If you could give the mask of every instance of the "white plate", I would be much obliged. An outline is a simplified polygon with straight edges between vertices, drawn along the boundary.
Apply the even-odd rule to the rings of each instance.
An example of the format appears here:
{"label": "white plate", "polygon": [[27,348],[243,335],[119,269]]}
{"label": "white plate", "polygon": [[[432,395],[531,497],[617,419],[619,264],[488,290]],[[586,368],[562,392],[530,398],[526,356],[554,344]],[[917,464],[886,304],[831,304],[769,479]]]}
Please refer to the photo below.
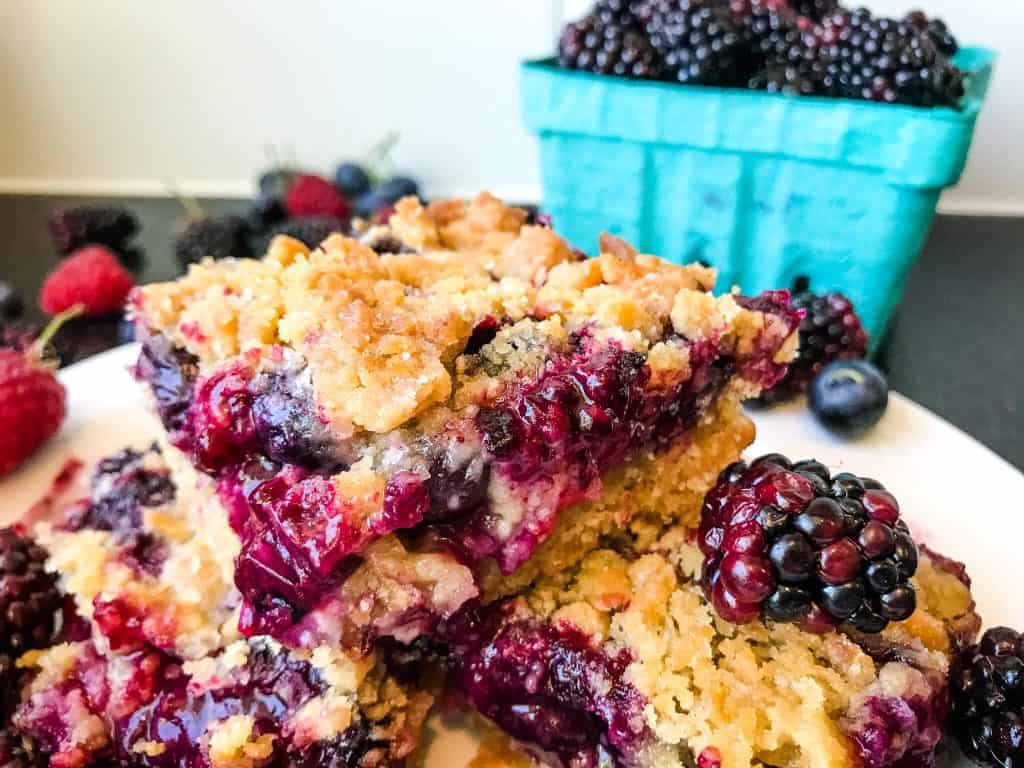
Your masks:
{"label": "white plate", "polygon": [[[912,401],[894,393],[886,417],[867,437],[851,442],[840,441],[821,429],[800,403],[753,414],[759,436],[749,455],[777,451],[794,458],[816,458],[836,471],[846,469],[881,480],[900,500],[901,508],[917,537],[940,551],[965,562],[972,577],[979,610],[986,624],[1024,625],[1024,604],[1007,579],[1007,569],[1019,567],[1020,547],[1024,539],[1024,475],[976,441]],[[60,378],[68,390],[68,417],[58,437],[25,467],[0,482],[0,521],[16,517],[46,491],[55,473],[70,455],[89,461],[128,445],[143,445],[155,434],[156,424],[144,410],[140,390],[127,371],[138,351],[133,344],[107,352],[61,371]],[[473,751],[472,738],[464,732],[441,728],[431,746],[428,768],[452,768],[465,764]]]}

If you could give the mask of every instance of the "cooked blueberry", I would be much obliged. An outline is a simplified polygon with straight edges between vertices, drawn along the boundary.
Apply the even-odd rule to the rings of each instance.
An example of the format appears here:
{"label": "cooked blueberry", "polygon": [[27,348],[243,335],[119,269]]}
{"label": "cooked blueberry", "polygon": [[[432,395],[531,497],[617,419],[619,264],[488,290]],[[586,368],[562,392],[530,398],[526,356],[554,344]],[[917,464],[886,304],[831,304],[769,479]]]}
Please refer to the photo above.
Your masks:
{"label": "cooked blueberry", "polygon": [[481,455],[459,466],[450,467],[450,460],[440,453],[431,464],[428,485],[430,497],[430,507],[423,519],[433,522],[458,518],[479,511],[486,501],[490,472],[490,465]]}
{"label": "cooked blueberry", "polygon": [[809,392],[809,402],[811,411],[822,425],[838,435],[849,438],[859,436],[878,423],[887,408],[888,400],[888,384],[882,373],[874,365],[862,360],[835,361],[825,367],[812,381]]}

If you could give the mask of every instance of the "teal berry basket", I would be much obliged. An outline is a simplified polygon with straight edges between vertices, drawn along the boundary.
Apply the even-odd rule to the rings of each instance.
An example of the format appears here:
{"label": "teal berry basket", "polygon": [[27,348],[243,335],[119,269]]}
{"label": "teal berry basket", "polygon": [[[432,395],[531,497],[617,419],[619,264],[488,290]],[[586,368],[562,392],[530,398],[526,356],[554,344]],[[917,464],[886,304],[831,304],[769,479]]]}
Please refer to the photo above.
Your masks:
{"label": "teal berry basket", "polygon": [[539,137],[544,210],[552,215],[558,231],[576,246],[589,251],[603,230],[619,235],[643,250],[679,263],[702,261],[717,267],[720,287],[738,286],[745,292],[792,286],[805,279],[814,291],[840,289],[852,299],[874,343],[880,341],[898,304],[910,269],[924,244],[941,191],[959,181],[996,56],[991,50],[976,47],[959,50],[955,61],[966,73],[966,94],[959,108],[924,108],[621,79],[561,69],[550,59],[525,63],[522,68],[522,111],[525,125]]}

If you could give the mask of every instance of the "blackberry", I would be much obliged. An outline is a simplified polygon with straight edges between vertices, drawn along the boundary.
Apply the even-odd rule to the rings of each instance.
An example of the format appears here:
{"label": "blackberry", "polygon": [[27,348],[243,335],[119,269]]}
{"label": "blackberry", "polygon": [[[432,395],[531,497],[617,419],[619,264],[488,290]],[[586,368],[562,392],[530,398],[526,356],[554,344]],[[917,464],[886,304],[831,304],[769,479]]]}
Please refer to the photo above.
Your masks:
{"label": "blackberry", "polygon": [[1020,633],[1006,627],[994,627],[985,632],[978,644],[967,647],[958,655],[951,673],[952,729],[964,752],[980,763],[1005,768],[1021,768],[1024,764],[1024,644]]}
{"label": "blackberry", "polygon": [[821,19],[830,14],[834,13],[840,9],[840,3],[836,0],[794,0],[791,4],[792,9],[799,15],[807,17],[816,21]]}
{"label": "blackberry", "polygon": [[798,622],[809,631],[821,631],[837,625],[867,633],[879,633],[889,622],[907,619],[916,608],[916,595],[909,580],[917,570],[918,552],[905,523],[900,519],[897,501],[875,481],[867,481],[846,472],[832,476],[824,465],[812,460],[791,463],[783,456],[771,453],[747,465],[739,462],[727,468],[705,499],[698,542],[705,557],[702,580],[707,595],[721,617],[737,624],[758,619],[781,622]]}
{"label": "blackberry", "polygon": [[615,75],[635,79],[659,79],[663,71],[661,59],[648,40],[638,29],[616,23],[605,23],[596,15],[591,15],[569,24],[563,30],[559,43],[559,63],[565,68],[590,72]]}
{"label": "blackberry", "polygon": [[342,221],[331,217],[312,216],[292,218],[271,229],[268,240],[278,235],[285,235],[301,241],[309,248],[315,248],[329,236],[335,233],[347,234],[350,228]]}
{"label": "blackberry", "polygon": [[959,43],[949,30],[945,22],[938,18],[930,18],[920,10],[911,12],[905,16],[903,21],[918,30],[926,33],[940,52],[946,56],[953,56],[959,49]]}
{"label": "blackberry", "polygon": [[841,293],[835,292],[819,295],[804,290],[794,296],[791,303],[793,308],[806,311],[799,329],[799,347],[796,359],[791,363],[785,377],[771,388],[763,392],[758,399],[758,404],[767,405],[782,402],[807,391],[811,381],[827,364],[836,360],[860,359],[866,357],[868,349],[868,338],[850,300]]}
{"label": "blackberry", "polygon": [[135,215],[126,208],[115,206],[79,206],[56,211],[48,218],[48,226],[52,240],[59,253],[66,254],[88,244],[98,244],[107,246],[114,250],[118,250],[139,231],[139,222]]}
{"label": "blackberry", "polygon": [[232,215],[217,217],[210,217],[197,219],[188,224],[175,241],[175,254],[181,266],[185,268],[208,257],[216,259],[233,258],[247,258],[253,256],[248,243],[249,226],[244,218]]}
{"label": "blackberry", "polygon": [[603,25],[616,25],[624,27],[636,27],[640,22],[638,16],[642,15],[648,3],[643,0],[598,0],[593,6],[593,15],[597,17]]}
{"label": "blackberry", "polygon": [[755,90],[762,90],[773,93],[780,93],[788,95],[817,95],[822,93],[821,75],[809,66],[775,64],[759,71],[752,76],[748,82],[748,88]]}
{"label": "blackberry", "polygon": [[826,86],[832,94],[842,97],[929,107],[942,106],[955,106],[964,94],[963,75],[940,50],[929,31],[919,29],[915,24],[882,17],[875,17],[864,8],[851,12],[838,12],[826,17],[815,31],[819,46],[819,55],[826,72]]}
{"label": "blackberry", "polygon": [[57,585],[57,577],[45,571],[44,566],[48,554],[30,538],[19,534],[13,527],[0,528],[0,654],[19,655],[29,650],[44,647],[51,642],[55,629],[55,616],[62,603],[62,596]]}
{"label": "blackberry", "polygon": [[752,71],[752,65],[747,38],[741,25],[724,4],[715,0],[653,0],[645,14],[646,22],[645,27],[652,45],[664,61],[665,78],[687,84],[730,86],[744,85]]}
{"label": "blackberry", "polygon": [[49,764],[48,757],[34,746],[27,738],[20,735],[13,730],[8,728],[0,729],[0,765],[4,768],[45,768]]}
{"label": "blackberry", "polygon": [[282,200],[278,198],[271,198],[259,197],[251,205],[246,215],[247,224],[251,233],[264,233],[268,228],[280,223],[288,217]]}

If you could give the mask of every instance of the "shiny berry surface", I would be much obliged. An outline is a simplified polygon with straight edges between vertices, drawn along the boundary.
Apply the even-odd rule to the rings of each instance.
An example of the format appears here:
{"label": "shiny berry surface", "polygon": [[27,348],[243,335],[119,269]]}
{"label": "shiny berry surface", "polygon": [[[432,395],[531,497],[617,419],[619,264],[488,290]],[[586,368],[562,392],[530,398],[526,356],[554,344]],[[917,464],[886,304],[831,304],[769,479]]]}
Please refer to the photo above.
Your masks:
{"label": "shiny berry surface", "polygon": [[836,361],[828,365],[815,377],[810,386],[808,401],[811,412],[826,429],[844,438],[855,438],[868,431],[880,421],[888,406],[888,383],[881,371],[869,362],[862,360]]}
{"label": "shiny berry surface", "polygon": [[705,557],[702,580],[709,599],[720,616],[734,623],[745,623],[761,617],[770,621],[798,623],[807,631],[820,632],[839,626],[870,633],[880,632],[889,622],[907,619],[916,608],[916,595],[909,581],[917,569],[918,551],[900,517],[898,501],[875,480],[867,482],[849,472],[832,475],[824,465],[811,459],[794,463],[780,454],[768,454],[747,464],[733,464],[720,474],[718,485],[707,494],[697,541]]}
{"label": "shiny berry surface", "polygon": [[1003,768],[1021,768],[1024,764],[1024,641],[1019,633],[1007,627],[995,627],[986,631],[978,643],[968,647],[961,652],[951,672],[952,728],[962,749],[978,763]]}

